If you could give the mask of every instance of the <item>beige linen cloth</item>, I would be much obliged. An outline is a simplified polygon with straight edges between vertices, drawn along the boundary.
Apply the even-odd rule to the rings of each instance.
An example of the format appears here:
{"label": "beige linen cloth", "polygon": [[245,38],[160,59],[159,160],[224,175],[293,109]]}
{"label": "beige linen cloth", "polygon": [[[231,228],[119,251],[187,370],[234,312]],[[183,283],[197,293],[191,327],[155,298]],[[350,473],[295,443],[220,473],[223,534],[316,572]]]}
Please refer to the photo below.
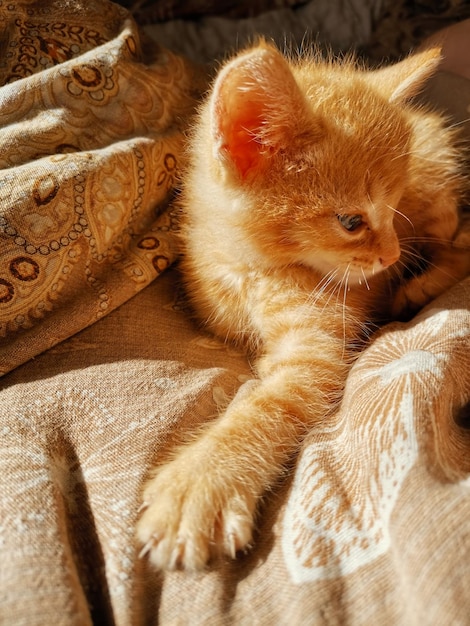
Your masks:
{"label": "beige linen cloth", "polygon": [[181,153],[182,127],[191,105],[196,76],[179,57],[141,44],[136,27],[123,10],[107,2],[0,2],[2,37],[0,105],[0,329],[0,624],[10,626],[97,626],[197,625],[468,625],[470,621],[470,439],[468,403],[470,399],[470,280],[463,281],[407,324],[397,323],[383,329],[353,367],[339,413],[308,436],[294,465],[262,505],[252,550],[234,562],[227,560],[198,575],[155,573],[139,555],[133,538],[142,485],[151,465],[185,432],[216,416],[218,410],[252,374],[244,357],[196,329],[188,317],[174,268],[161,273],[175,258],[173,215],[165,209]]}

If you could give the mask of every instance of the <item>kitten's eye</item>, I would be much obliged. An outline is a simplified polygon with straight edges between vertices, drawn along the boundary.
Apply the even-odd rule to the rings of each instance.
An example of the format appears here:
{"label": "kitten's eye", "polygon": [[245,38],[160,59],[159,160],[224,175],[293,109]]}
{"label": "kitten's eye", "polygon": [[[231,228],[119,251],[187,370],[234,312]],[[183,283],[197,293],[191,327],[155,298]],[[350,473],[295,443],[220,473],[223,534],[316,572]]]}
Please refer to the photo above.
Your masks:
{"label": "kitten's eye", "polygon": [[342,214],[338,214],[337,217],[342,226],[348,231],[352,232],[358,229],[363,223],[362,216],[357,214],[353,215]]}

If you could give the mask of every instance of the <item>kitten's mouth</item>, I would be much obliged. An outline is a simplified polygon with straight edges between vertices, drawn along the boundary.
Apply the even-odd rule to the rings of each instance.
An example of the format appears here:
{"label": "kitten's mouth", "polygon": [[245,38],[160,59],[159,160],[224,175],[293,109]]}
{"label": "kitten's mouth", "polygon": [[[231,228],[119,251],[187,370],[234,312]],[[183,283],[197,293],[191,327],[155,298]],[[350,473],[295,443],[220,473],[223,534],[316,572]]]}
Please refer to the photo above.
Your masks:
{"label": "kitten's mouth", "polygon": [[357,271],[357,269],[354,271],[350,271],[347,277],[347,283],[349,287],[361,286],[365,285],[367,287],[369,282],[374,276],[378,274],[378,272],[367,271],[362,269]]}
{"label": "kitten's mouth", "polygon": [[360,286],[364,285],[368,286],[368,282],[386,270],[388,266],[379,261],[371,267],[365,267],[361,265],[349,266],[345,271],[345,278],[349,286]]}
{"label": "kitten's mouth", "polygon": [[351,285],[360,285],[364,283],[367,284],[367,281],[380,274],[393,265],[400,259],[400,251],[399,251],[393,253],[386,257],[380,257],[371,266],[367,265],[366,267],[360,263],[354,263],[349,265],[345,272],[348,273],[348,283]]}
{"label": "kitten's mouth", "polygon": [[320,272],[323,276],[323,281],[329,281],[349,287],[361,286],[363,285],[368,286],[369,282],[396,263],[399,259],[399,255],[387,261],[380,258],[375,261],[372,265],[361,263],[358,259],[340,264],[332,262],[324,255],[322,259],[315,258],[313,263],[303,263]]}

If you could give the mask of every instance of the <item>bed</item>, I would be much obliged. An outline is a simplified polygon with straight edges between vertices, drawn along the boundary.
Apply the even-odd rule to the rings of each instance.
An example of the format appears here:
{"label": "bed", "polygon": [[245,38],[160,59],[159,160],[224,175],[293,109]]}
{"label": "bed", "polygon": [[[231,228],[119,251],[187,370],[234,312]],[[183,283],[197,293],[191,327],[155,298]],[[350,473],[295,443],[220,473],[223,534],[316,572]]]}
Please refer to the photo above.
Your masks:
{"label": "bed", "polygon": [[[215,415],[253,374],[245,357],[195,326],[188,313],[178,274],[176,175],[184,159],[184,139],[188,121],[217,61],[260,31],[285,46],[313,39],[338,51],[353,48],[372,63],[401,56],[435,31],[470,16],[466,2],[421,3],[362,0],[224,2],[128,1],[119,5],[103,0],[14,0],[0,3],[0,143],[0,623],[10,626],[68,626],[227,625],[468,625],[470,618],[470,278],[432,302],[409,323],[393,323],[380,330],[351,370],[339,412],[307,437],[296,460],[261,505],[252,549],[237,559],[217,562],[198,574],[155,572],[139,554],[134,535],[143,484],[152,465],[181,438]],[[443,70],[422,97],[443,108],[468,132],[470,80]]]}

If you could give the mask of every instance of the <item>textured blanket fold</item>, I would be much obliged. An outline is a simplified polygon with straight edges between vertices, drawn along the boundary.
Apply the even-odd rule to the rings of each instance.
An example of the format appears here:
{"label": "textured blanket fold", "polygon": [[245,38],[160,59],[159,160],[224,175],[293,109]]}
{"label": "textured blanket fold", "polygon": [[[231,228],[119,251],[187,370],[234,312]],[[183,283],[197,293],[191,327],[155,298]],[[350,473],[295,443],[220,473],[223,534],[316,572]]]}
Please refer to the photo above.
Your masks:
{"label": "textured blanket fold", "polygon": [[1,69],[3,85],[0,89],[0,281],[0,375],[85,327],[126,301],[156,277],[175,257],[166,216],[159,222],[159,214],[166,208],[180,158],[184,122],[193,105],[197,79],[186,62],[155,46],[143,53],[137,28],[124,9],[107,2],[70,3],[22,2],[0,7],[5,55]]}

